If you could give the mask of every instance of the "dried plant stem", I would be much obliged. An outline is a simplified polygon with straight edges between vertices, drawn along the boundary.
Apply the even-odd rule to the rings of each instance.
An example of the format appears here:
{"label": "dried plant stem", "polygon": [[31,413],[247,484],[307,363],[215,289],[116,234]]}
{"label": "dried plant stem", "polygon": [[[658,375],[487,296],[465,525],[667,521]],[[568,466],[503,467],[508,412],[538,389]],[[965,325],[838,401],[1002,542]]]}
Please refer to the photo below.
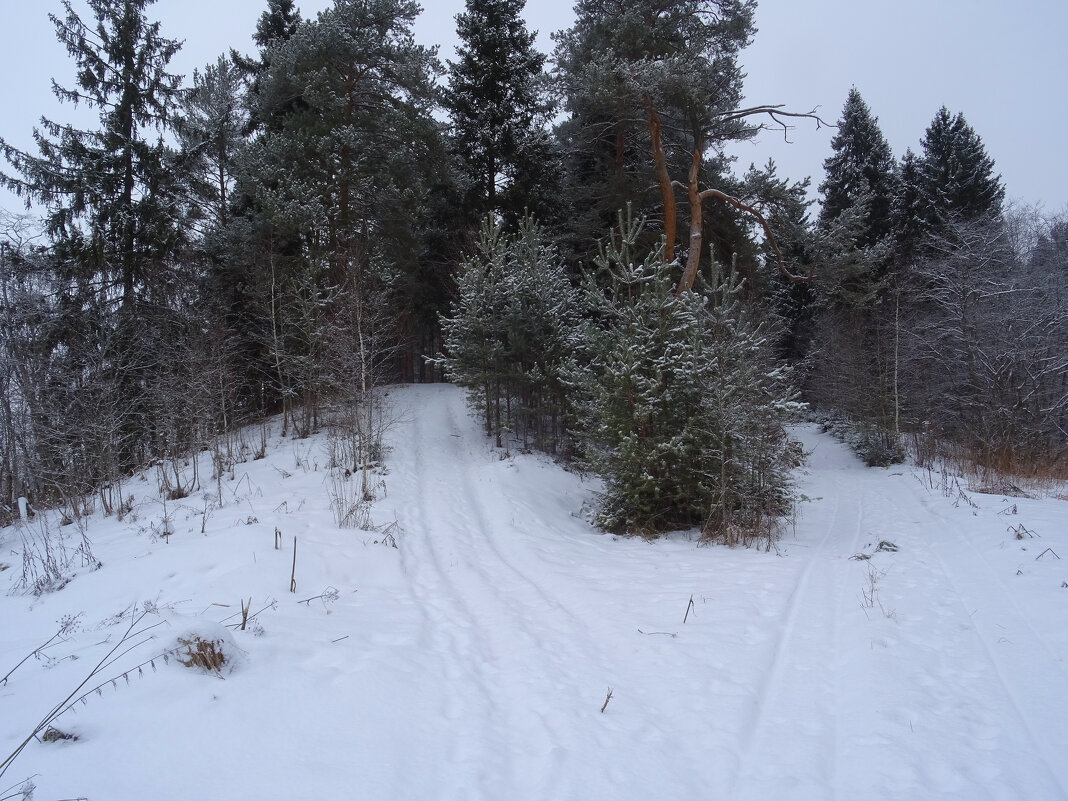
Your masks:
{"label": "dried plant stem", "polygon": [[92,678],[119,658],[145,641],[145,639],[127,648],[117,655],[115,654],[132,638],[137,637],[162,623],[157,623],[135,631],[147,612],[142,612],[134,617],[122,637],[97,664],[71,693],[45,715],[41,721],[19,746],[0,763],[0,779],[5,774],[14,761],[31,741],[68,707],[72,701]]}
{"label": "dried plant stem", "polygon": [[294,535],[293,558],[291,575],[290,592],[295,594],[296,590],[295,569],[296,565],[297,549],[297,537]]}
{"label": "dried plant stem", "polygon": [[0,686],[6,685],[10,676],[30,658],[39,654],[64,633],[62,627],[47,641],[30,652],[5,674],[4,678],[0,678]]}

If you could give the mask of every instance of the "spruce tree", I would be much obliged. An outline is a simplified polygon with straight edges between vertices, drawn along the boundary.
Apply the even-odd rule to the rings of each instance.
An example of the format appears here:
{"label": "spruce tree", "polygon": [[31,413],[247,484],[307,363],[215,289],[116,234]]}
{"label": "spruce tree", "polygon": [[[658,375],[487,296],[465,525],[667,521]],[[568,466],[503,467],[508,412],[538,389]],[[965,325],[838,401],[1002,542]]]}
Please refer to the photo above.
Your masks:
{"label": "spruce tree", "polygon": [[878,243],[892,231],[892,206],[898,191],[898,176],[892,151],[869,108],[854,86],[849,93],[835,134],[831,141],[832,154],[824,162],[825,177],[818,188],[823,200],[817,224],[824,229],[845,211],[863,203],[867,206],[856,246],[869,247]]}
{"label": "spruce tree", "polygon": [[160,35],[159,24],[148,21],[145,11],[155,0],[89,0],[93,23],[84,22],[68,0],[64,1],[65,16],[50,15],[58,37],[75,60],[77,84],[73,89],[54,84],[54,92],[61,102],[85,103],[99,111],[99,128],[87,131],[42,118],[42,131],[35,131],[40,155],[25,154],[0,140],[0,149],[21,177],[0,176],[3,185],[46,207],[47,230],[82,279],[103,279],[105,292],[117,291],[126,307],[132,306],[152,283],[163,262],[177,245],[178,235],[174,222],[180,198],[170,153],[159,134],[170,127],[180,96],[180,76],[167,72],[168,62],[181,45]]}
{"label": "spruce tree", "polygon": [[[151,0],[88,0],[92,20],[85,21],[68,1],[63,16],[51,16],[58,37],[75,61],[76,79],[73,89],[54,83],[54,92],[62,102],[85,103],[98,112],[98,127],[86,130],[45,119],[35,135],[40,153],[31,156],[0,140],[0,149],[19,175],[0,175],[0,183],[44,207],[46,231],[52,242],[60,290],[50,344],[67,368],[54,376],[51,390],[59,394],[83,387],[79,401],[99,410],[79,452],[83,472],[96,481],[112,477],[145,459],[151,446],[169,452],[174,431],[152,430],[165,408],[179,400],[166,394],[162,378],[178,358],[172,346],[194,300],[192,275],[178,268],[176,255],[184,237],[178,224],[185,204],[173,154],[162,138],[171,126],[179,98],[179,77],[167,71],[168,63],[181,45],[160,35],[159,25],[145,16]],[[73,414],[55,422],[61,428],[77,424]]]}
{"label": "spruce tree", "polygon": [[952,222],[969,222],[985,217],[995,217],[1000,214],[1005,192],[1000,176],[994,174],[994,161],[989,157],[979,136],[960,113],[953,116],[943,105],[928,128],[922,141],[921,177],[922,197],[920,211],[925,223],[932,231],[941,232]]}
{"label": "spruce tree", "polygon": [[892,268],[895,242],[895,205],[901,198],[901,181],[891,150],[867,105],[855,86],[848,95],[836,135],[832,138],[832,155],[824,161],[826,176],[820,187],[822,206],[817,225],[820,265],[818,272],[820,310],[816,321],[819,344],[814,358],[813,398],[847,417],[864,430],[862,455],[874,464],[897,459],[900,452],[897,443],[897,331],[894,299],[897,278]]}
{"label": "spruce tree", "polygon": [[[297,32],[303,20],[293,0],[268,0],[268,7],[258,18],[253,40],[259,49],[258,57],[245,56],[235,49],[230,50],[230,59],[236,68],[242,72],[250,85],[250,95],[254,97],[259,94],[262,81],[270,68],[273,48],[287,41]],[[259,116],[260,109],[253,102],[247,128],[250,133],[265,125],[269,125],[272,121]]]}
{"label": "spruce tree", "polygon": [[892,211],[899,192],[900,181],[891,150],[868,106],[854,86],[848,95],[836,133],[831,142],[832,154],[824,161],[825,177],[818,187],[823,200],[817,222],[824,268],[819,279],[833,303],[850,305],[859,308],[878,303],[884,287],[894,221]]}
{"label": "spruce tree", "polygon": [[899,167],[900,178],[897,196],[894,200],[893,214],[896,243],[896,259],[902,263],[908,263],[920,247],[924,246],[931,234],[930,218],[926,211],[926,192],[923,179],[923,169],[920,157],[910,148],[906,150]]}
{"label": "spruce tree", "polygon": [[456,15],[458,38],[457,61],[449,63],[448,85],[443,98],[451,120],[452,144],[466,191],[468,211],[476,221],[488,213],[500,214],[513,226],[527,210],[544,219],[553,209],[553,155],[546,123],[551,110],[543,68],[546,57],[534,48],[535,33],[528,31],[521,16],[526,0],[467,0],[465,12]]}

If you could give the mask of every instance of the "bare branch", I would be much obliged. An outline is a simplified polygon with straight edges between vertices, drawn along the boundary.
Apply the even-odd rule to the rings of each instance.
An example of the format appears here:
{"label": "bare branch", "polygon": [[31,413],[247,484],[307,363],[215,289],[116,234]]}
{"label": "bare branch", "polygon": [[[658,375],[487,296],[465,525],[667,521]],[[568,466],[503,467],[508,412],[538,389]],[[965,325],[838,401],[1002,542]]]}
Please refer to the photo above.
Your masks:
{"label": "bare branch", "polygon": [[[766,219],[755,206],[747,204],[735,197],[715,189],[706,189],[700,192],[700,198],[713,197],[724,201],[738,209],[755,217],[761,225],[777,259],[780,272],[786,279],[792,282],[804,283],[811,282],[814,277],[814,271],[810,269],[809,274],[805,276],[797,275],[789,271],[785,264],[781,251]],[[684,287],[680,285],[679,292],[691,287]]]}

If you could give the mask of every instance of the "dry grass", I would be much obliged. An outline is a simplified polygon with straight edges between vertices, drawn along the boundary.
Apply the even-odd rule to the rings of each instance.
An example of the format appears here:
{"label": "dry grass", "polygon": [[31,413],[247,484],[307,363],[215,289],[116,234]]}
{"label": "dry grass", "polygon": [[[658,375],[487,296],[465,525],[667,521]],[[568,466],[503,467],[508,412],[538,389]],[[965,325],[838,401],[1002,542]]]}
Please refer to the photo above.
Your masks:
{"label": "dry grass", "polygon": [[222,648],[222,642],[217,640],[205,640],[195,636],[191,639],[179,638],[178,642],[184,652],[179,651],[177,657],[180,662],[187,667],[195,667],[216,673],[220,672],[226,661]]}
{"label": "dry grass", "polygon": [[945,471],[967,480],[969,492],[1012,497],[1052,497],[1068,501],[1068,453],[1034,453],[1022,448],[979,449],[961,447],[929,435],[924,437],[913,437],[910,449],[919,466]]}

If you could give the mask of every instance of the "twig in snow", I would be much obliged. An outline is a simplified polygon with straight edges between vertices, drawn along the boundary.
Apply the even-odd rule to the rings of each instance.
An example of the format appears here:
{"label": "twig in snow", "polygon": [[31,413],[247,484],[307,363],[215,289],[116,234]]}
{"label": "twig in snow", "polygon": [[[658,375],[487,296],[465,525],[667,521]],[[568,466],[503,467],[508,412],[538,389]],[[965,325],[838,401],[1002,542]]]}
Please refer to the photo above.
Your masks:
{"label": "twig in snow", "polygon": [[[276,607],[276,601],[273,599],[255,613],[249,615],[247,619],[250,622],[257,618],[259,614],[268,609],[272,609]],[[238,622],[230,623],[226,622],[232,618],[237,617],[238,613],[235,613],[219,621],[221,625],[224,625],[230,628],[236,628],[240,626]]]}
{"label": "twig in snow", "polygon": [[609,702],[613,696],[613,691],[611,687],[609,687],[605,701],[600,711],[603,715],[609,703]]}
{"label": "twig in snow", "polygon": [[11,786],[0,792],[0,801],[10,801],[10,799],[20,799],[24,801],[27,799],[31,799],[36,786],[31,780],[39,774],[35,774]]}
{"label": "twig in snow", "polygon": [[1036,561],[1040,559],[1047,553],[1049,553],[1059,560],[1060,558],[1058,554],[1050,548],[1047,548],[1041,553],[1036,557]]}
{"label": "twig in snow", "polygon": [[687,622],[688,616],[691,610],[695,612],[695,608],[693,594],[691,594],[684,617],[684,624]]}
{"label": "twig in snow", "polygon": [[660,635],[669,636],[673,638],[677,638],[677,633],[669,632],[644,632],[639,627],[638,632],[646,636]]}
{"label": "twig in snow", "polygon": [[297,537],[294,535],[293,558],[291,577],[290,592],[295,594],[296,590],[295,570],[296,562]]}
{"label": "twig in snow", "polygon": [[1015,539],[1022,540],[1026,537],[1033,538],[1036,536],[1034,532],[1028,529],[1021,523],[1019,526],[1015,527],[1009,526],[1008,531],[1013,534]]}
{"label": "twig in snow", "polygon": [[298,601],[298,603],[303,603],[310,606],[310,600],[323,599],[325,604],[326,600],[332,602],[337,600],[339,596],[339,593],[337,589],[333,587],[328,587],[319,595]]}

